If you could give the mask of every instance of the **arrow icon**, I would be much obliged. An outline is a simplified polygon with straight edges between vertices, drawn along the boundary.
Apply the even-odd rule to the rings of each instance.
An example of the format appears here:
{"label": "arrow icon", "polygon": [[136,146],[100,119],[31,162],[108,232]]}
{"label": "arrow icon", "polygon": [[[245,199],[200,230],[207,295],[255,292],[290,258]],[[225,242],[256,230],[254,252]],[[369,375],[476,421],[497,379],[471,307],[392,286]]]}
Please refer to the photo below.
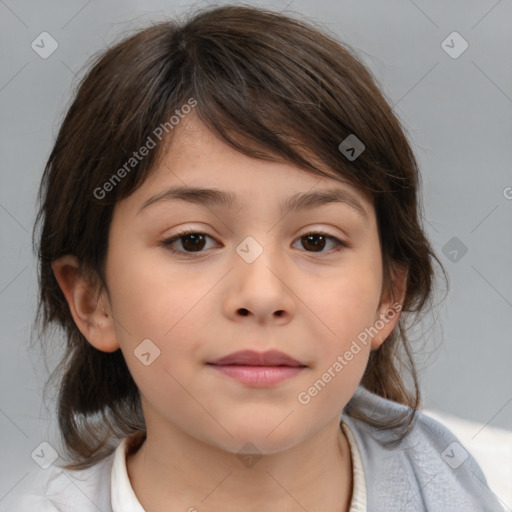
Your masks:
{"label": "arrow icon", "polygon": [[453,469],[457,469],[461,465],[462,465],[469,455],[467,451],[457,442],[453,442],[445,448],[441,454],[442,459]]}
{"label": "arrow icon", "polygon": [[456,59],[460,57],[467,49],[469,45],[467,41],[462,37],[460,33],[453,31],[441,42],[441,47],[452,59]]}
{"label": "arrow icon", "polygon": [[134,351],[134,355],[146,366],[150,365],[159,357],[161,352],[159,348],[151,339],[147,338],[138,345]]}
{"label": "arrow icon", "polygon": [[338,148],[344,155],[349,161],[353,161],[365,150],[365,146],[361,140],[354,134],[350,134],[339,144]]}
{"label": "arrow icon", "polygon": [[458,263],[465,255],[468,251],[468,247],[457,237],[452,237],[447,243],[443,245],[442,250],[443,254],[453,263]]}
{"label": "arrow icon", "polygon": [[42,469],[46,469],[52,465],[54,461],[58,458],[58,454],[54,448],[47,442],[41,442],[31,453],[31,457]]}
{"label": "arrow icon", "polygon": [[262,254],[263,250],[262,246],[251,236],[247,236],[244,240],[241,241],[236,248],[237,253],[245,262],[249,264],[253,262]]}
{"label": "arrow icon", "polygon": [[59,45],[57,41],[47,32],[41,32],[31,43],[31,47],[42,59],[46,59],[50,57],[57,49]]}
{"label": "arrow icon", "polygon": [[[255,465],[262,456],[262,455],[258,448],[254,444],[250,443],[246,443],[238,454],[237,456],[244,465],[249,468]],[[251,452],[249,453],[243,453],[245,452]]]}

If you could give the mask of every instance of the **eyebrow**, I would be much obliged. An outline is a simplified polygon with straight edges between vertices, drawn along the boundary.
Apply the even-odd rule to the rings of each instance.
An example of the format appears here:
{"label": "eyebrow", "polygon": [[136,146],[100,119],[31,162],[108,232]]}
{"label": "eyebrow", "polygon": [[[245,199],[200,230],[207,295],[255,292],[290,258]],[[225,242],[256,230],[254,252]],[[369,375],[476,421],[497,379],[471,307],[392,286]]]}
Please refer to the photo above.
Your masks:
{"label": "eyebrow", "polygon": [[[149,206],[164,201],[168,201],[181,200],[200,205],[211,207],[220,207],[229,209],[240,205],[235,194],[217,189],[185,186],[177,186],[165,190],[151,197],[144,202],[138,213]],[[365,219],[368,218],[366,210],[356,196],[349,192],[338,188],[333,189],[319,190],[303,193],[298,193],[291,196],[281,205],[282,212],[286,211],[290,212],[314,208],[333,203],[340,203],[345,204],[350,207]]]}

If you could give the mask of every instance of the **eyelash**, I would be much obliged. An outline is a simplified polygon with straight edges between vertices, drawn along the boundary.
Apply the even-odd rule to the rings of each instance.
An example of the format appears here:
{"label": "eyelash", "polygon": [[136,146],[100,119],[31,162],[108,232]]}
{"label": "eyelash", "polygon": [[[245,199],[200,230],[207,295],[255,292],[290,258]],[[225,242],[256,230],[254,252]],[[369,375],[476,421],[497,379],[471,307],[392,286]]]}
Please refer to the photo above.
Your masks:
{"label": "eyelash", "polygon": [[[206,251],[190,252],[175,249],[172,244],[182,238],[190,234],[196,234],[205,235],[210,238],[214,239],[209,235],[193,229],[187,229],[177,233],[170,238],[163,240],[160,244],[173,253],[194,257],[194,255],[200,255]],[[332,255],[333,253],[337,253],[345,249],[351,247],[347,243],[340,240],[338,238],[321,231],[312,231],[300,236],[298,239],[311,235],[320,235],[332,240],[336,243],[336,247],[326,252],[320,252],[316,253],[313,251],[306,251],[320,256],[321,257]]]}

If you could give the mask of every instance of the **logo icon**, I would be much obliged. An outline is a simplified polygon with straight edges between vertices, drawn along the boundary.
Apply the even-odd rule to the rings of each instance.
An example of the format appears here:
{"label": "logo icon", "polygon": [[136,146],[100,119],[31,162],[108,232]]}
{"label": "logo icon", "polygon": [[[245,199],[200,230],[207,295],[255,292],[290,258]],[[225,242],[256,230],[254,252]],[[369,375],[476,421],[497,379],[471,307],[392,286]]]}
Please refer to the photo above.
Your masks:
{"label": "logo icon", "polygon": [[452,237],[442,248],[442,252],[448,259],[454,263],[456,263],[462,259],[468,251],[467,247],[460,239],[456,237]]}
{"label": "logo icon", "polygon": [[453,442],[442,452],[441,456],[446,463],[453,469],[457,469],[468,457],[468,452],[457,442]]}
{"label": "logo icon", "polygon": [[258,448],[252,443],[246,443],[240,450],[237,455],[239,459],[245,466],[249,468],[254,466],[258,462],[262,455]]}
{"label": "logo icon", "polygon": [[149,339],[144,339],[136,348],[134,351],[134,355],[146,366],[150,365],[159,357],[161,352],[158,346]]}
{"label": "logo icon", "polygon": [[466,51],[468,47],[468,43],[458,32],[454,31],[445,38],[441,43],[441,47],[452,59],[456,59],[462,55]]}
{"label": "logo icon", "polygon": [[57,49],[59,45],[57,41],[47,32],[42,32],[32,41],[31,46],[32,48],[41,58],[46,59],[50,57]]}
{"label": "logo icon", "polygon": [[46,441],[39,444],[36,448],[31,454],[32,459],[43,469],[46,469],[51,466],[54,461],[58,458],[58,454],[54,448]]}
{"label": "logo icon", "polygon": [[263,247],[252,237],[248,236],[237,246],[236,251],[242,258],[247,263],[252,263],[261,255],[263,251]]}
{"label": "logo icon", "polygon": [[349,161],[353,161],[365,150],[365,146],[361,140],[354,134],[351,134],[342,141],[338,147],[340,151]]}

